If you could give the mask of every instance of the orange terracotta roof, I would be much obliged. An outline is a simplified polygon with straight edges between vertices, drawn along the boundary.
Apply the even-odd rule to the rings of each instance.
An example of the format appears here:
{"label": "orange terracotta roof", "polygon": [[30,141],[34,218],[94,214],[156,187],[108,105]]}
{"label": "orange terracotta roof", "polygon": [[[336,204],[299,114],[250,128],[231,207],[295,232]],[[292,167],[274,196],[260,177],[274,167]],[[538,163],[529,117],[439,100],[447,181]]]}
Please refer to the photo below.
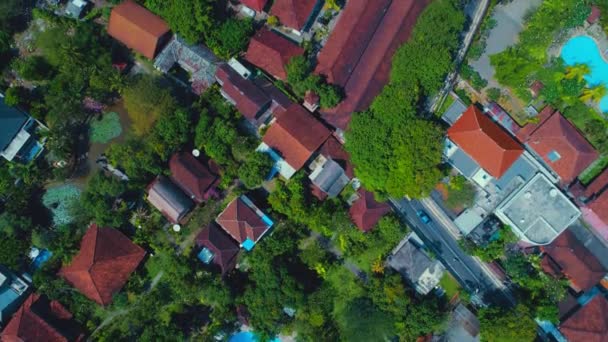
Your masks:
{"label": "orange terracotta roof", "polygon": [[559,328],[564,336],[570,341],[577,342],[608,342],[608,301],[602,294],[598,294],[588,303],[560,324]]}
{"label": "orange terracotta roof", "polygon": [[265,28],[258,31],[256,35],[251,40],[247,51],[245,55],[245,59],[256,66],[264,70],[276,78],[283,80],[287,78],[287,74],[285,68],[293,57],[303,55],[305,50],[300,47],[286,38]]}
{"label": "orange terracotta roof", "polygon": [[130,48],[135,50],[150,59],[155,57],[165,39],[168,35],[169,27],[165,21],[143,7],[131,0],[127,0],[112,9],[107,30],[108,34],[121,42]]}
{"label": "orange terracotta roof", "polygon": [[495,178],[500,178],[523,153],[523,147],[518,143],[506,132],[476,107],[471,105],[460,118],[447,130],[448,137],[481,166],[486,171]]}
{"label": "orange terracotta roof", "polygon": [[312,155],[327,139],[332,134],[324,125],[298,104],[292,104],[285,113],[281,113],[274,124],[272,124],[266,133],[263,138],[264,143],[274,150],[290,165],[296,170],[299,170],[308,160]]}
{"label": "orange terracotta roof", "polygon": [[112,298],[124,285],[143,259],[146,253],[142,248],[135,244],[119,231],[112,228],[99,228],[96,224],[92,224],[83,237],[79,253],[74,257],[69,265],[62,268],[59,273],[67,282],[76,288],[85,296],[101,305],[106,305],[112,302]]}

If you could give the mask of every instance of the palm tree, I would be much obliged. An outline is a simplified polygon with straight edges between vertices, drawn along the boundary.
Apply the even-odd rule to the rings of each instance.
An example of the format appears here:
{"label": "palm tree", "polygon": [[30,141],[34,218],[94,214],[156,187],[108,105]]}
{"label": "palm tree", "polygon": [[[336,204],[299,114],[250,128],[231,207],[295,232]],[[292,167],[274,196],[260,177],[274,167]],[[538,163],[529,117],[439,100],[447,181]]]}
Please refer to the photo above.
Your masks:
{"label": "palm tree", "polygon": [[580,97],[581,100],[586,102],[587,101],[599,102],[604,97],[608,94],[608,89],[605,84],[600,84],[589,88],[585,88],[583,91],[582,95]]}
{"label": "palm tree", "polygon": [[577,79],[579,82],[583,80],[584,76],[591,73],[591,70],[589,66],[585,64],[576,64],[572,66],[571,66],[566,69],[566,73],[565,78],[568,79]]}

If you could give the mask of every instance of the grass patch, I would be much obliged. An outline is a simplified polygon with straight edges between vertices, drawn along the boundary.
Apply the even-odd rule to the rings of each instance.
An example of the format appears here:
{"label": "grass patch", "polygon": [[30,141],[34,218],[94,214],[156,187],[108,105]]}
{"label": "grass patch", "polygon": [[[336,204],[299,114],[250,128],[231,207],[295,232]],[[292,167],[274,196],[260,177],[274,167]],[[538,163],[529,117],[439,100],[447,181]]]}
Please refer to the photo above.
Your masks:
{"label": "grass patch", "polygon": [[104,114],[100,120],[95,120],[91,122],[90,135],[90,139],[92,143],[106,143],[115,138],[119,136],[122,132],[122,128],[119,117],[118,113],[114,112],[110,112]]}
{"label": "grass patch", "polygon": [[605,169],[608,167],[608,155],[602,155],[585,170],[580,174],[579,179],[584,185],[588,184],[595,178]]}
{"label": "grass patch", "polygon": [[450,95],[449,94],[446,98],[446,99],[440,108],[435,113],[437,117],[441,117],[447,110],[455,101],[454,97]]}
{"label": "grass patch", "polygon": [[461,291],[461,288],[457,281],[455,280],[449,272],[445,272],[439,284],[444,290],[445,291],[447,296],[451,299],[452,298]]}
{"label": "grass patch", "polygon": [[53,216],[53,221],[55,225],[64,225],[72,222],[74,218],[72,209],[74,205],[79,199],[81,194],[81,190],[72,184],[66,184],[47,189],[42,198],[43,205],[51,211]]}

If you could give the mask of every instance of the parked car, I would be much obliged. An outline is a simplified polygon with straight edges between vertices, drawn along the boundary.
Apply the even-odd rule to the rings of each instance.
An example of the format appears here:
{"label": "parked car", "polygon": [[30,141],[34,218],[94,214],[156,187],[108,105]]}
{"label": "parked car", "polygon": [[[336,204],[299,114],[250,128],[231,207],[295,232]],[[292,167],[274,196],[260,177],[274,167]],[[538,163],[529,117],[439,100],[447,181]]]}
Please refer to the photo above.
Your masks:
{"label": "parked car", "polygon": [[423,210],[418,210],[416,213],[417,215],[424,224],[427,224],[431,222],[431,220],[427,213]]}

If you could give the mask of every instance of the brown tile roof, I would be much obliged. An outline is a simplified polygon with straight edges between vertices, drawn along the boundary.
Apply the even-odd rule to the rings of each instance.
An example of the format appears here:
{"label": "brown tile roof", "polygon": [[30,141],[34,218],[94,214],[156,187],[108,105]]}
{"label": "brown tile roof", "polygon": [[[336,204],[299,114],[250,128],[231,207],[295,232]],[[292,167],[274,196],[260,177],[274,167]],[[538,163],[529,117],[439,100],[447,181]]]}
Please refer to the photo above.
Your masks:
{"label": "brown tile roof", "polygon": [[285,113],[278,115],[275,123],[271,125],[263,138],[264,143],[276,151],[290,165],[296,170],[300,169],[331,134],[331,133],[324,125],[298,104],[292,104]]}
{"label": "brown tile roof", "polygon": [[350,161],[350,157],[348,153],[344,148],[344,147],[334,136],[330,136],[320,148],[319,153],[327,158],[330,158],[337,162],[344,170],[346,175],[351,179],[354,177],[354,169]]}
{"label": "brown tile roof", "polygon": [[391,210],[390,206],[385,202],[381,203],[375,200],[373,193],[360,189],[359,192],[360,199],[353,204],[349,210],[351,218],[357,227],[362,231],[367,232],[374,228],[378,221]]}
{"label": "brown tile roof", "polygon": [[285,68],[291,59],[296,56],[303,55],[304,49],[280,35],[267,29],[263,28],[257,32],[255,36],[250,41],[248,49],[245,55],[245,59],[254,65],[264,70],[277,79],[285,80],[287,76]]}
{"label": "brown tile roof", "polygon": [[153,59],[168,36],[169,28],[165,21],[143,7],[131,0],[127,0],[112,9],[108,26],[108,34],[116,39],[150,59]]}
{"label": "brown tile roof", "polygon": [[581,341],[586,342],[608,342],[608,313],[608,302],[602,294],[598,294],[588,303],[577,311],[562,323],[560,324],[559,328],[563,335],[570,341],[577,342]]}
{"label": "brown tile roof", "polygon": [[241,3],[246,6],[256,11],[261,12],[263,11],[265,6],[268,1],[269,0],[241,0]]}
{"label": "brown tile roof", "polygon": [[209,198],[213,194],[215,186],[219,183],[218,168],[211,160],[205,165],[190,153],[180,152],[173,155],[170,160],[169,165],[171,173],[171,178],[175,184],[181,188],[190,198],[198,203],[201,203]]}
{"label": "brown tile roof", "polygon": [[248,206],[240,197],[238,197],[232,201],[220,215],[216,218],[216,222],[231,236],[240,244],[244,243],[248,239],[257,242],[269,228],[262,220],[255,211]]}
{"label": "brown tile roof", "polygon": [[380,92],[389,79],[392,57],[398,47],[408,39],[418,16],[427,5],[428,0],[379,0],[375,1],[361,0],[349,0],[339,17],[338,21],[327,42],[318,55],[318,62],[315,72],[326,76],[328,81],[343,88],[346,95],[345,100],[335,108],[322,110],[325,120],[336,127],[345,130],[353,112],[365,110]]}
{"label": "brown tile roof", "polygon": [[554,264],[559,266],[559,270],[568,277],[574,286],[578,289],[586,291],[597,285],[606,274],[606,270],[592,253],[567,229],[555,239],[551,244],[541,247],[546,255]]}
{"label": "brown tile roof", "polygon": [[[579,174],[598,158],[599,154],[585,139],[569,121],[557,111],[534,130],[524,142],[538,154],[544,160],[546,164],[558,174],[563,184],[567,185],[573,182]],[[551,161],[549,154],[554,152],[558,154],[559,159],[555,161]]]}
{"label": "brown tile roof", "polygon": [[83,237],[79,253],[74,257],[69,265],[62,268],[59,273],[66,281],[90,299],[104,306],[112,302],[112,297],[124,286],[131,274],[140,264],[146,253],[142,248],[135,244],[119,231],[112,228],[99,228],[96,224],[92,224]]}
{"label": "brown tile roof", "polygon": [[519,130],[516,134],[517,139],[521,142],[524,143],[536,129],[540,126],[548,119],[552,116],[555,111],[552,107],[546,106],[538,115],[538,120],[535,122],[528,123]]}
{"label": "brown tile roof", "polygon": [[165,216],[171,223],[176,224],[182,222],[194,205],[192,201],[178,186],[165,176],[158,176],[153,182],[148,185],[147,190],[148,195],[147,200]]}
{"label": "brown tile roof", "polygon": [[254,121],[270,104],[271,98],[251,80],[243,78],[231,67],[227,64],[223,64],[217,69],[216,76],[222,86],[222,91],[232,99],[239,112],[250,121]]}
{"label": "brown tile roof", "polygon": [[475,106],[470,106],[465,113],[447,130],[448,137],[481,166],[485,170],[491,175],[496,178],[500,178],[523,153],[523,147],[513,139],[513,138]]}
{"label": "brown tile roof", "polygon": [[281,24],[290,28],[298,30],[303,29],[311,15],[318,1],[319,0],[274,0],[270,13],[278,18]]}
{"label": "brown tile roof", "polygon": [[219,266],[223,274],[233,269],[236,263],[236,257],[240,250],[239,245],[223,230],[213,221],[209,226],[200,232],[196,239],[196,242],[199,247],[205,247],[214,253],[213,263]]}
{"label": "brown tile roof", "polygon": [[603,172],[592,180],[585,189],[584,193],[586,197],[590,197],[594,195],[598,195],[604,192],[608,191],[608,167]]}
{"label": "brown tile roof", "polygon": [[81,327],[72,319],[72,314],[57,301],[50,301],[46,296],[42,296],[38,294],[31,294],[13,316],[3,331],[0,340],[3,342],[47,342],[80,341],[84,339]]}
{"label": "brown tile roof", "polygon": [[606,191],[596,198],[590,203],[589,202],[588,208],[592,210],[604,223],[608,224],[608,191]]}

